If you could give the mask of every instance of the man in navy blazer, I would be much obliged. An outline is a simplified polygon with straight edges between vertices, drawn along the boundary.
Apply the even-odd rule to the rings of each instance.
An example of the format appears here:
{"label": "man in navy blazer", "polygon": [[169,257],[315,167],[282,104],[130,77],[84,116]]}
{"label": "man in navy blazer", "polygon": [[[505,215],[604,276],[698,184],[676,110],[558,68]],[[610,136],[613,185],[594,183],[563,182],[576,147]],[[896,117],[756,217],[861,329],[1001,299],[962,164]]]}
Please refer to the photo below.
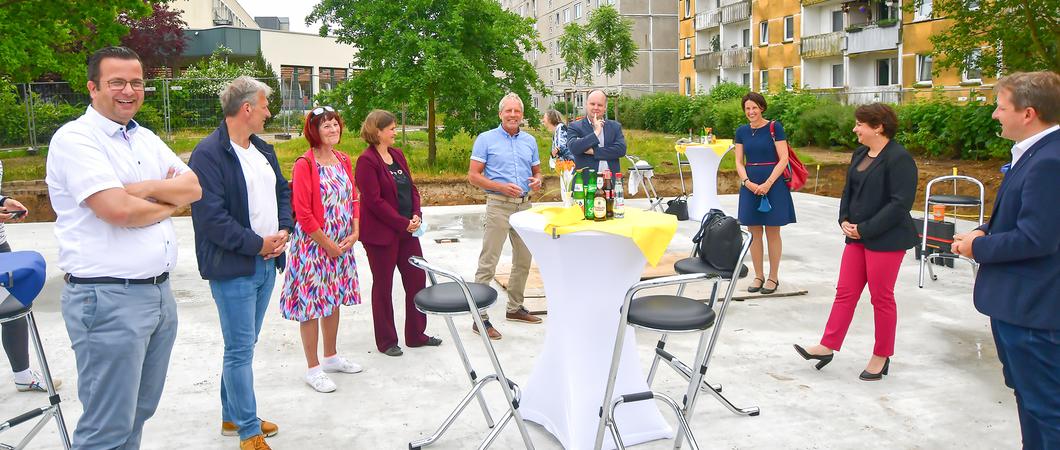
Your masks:
{"label": "man in navy blazer", "polygon": [[607,104],[606,95],[600,90],[592,90],[587,97],[586,106],[586,115],[583,119],[571,122],[568,128],[568,146],[574,158],[577,170],[585,168],[599,170],[599,161],[606,161],[609,169],[613,173],[620,173],[619,159],[626,155],[626,145],[621,126],[618,122],[605,119]]}
{"label": "man in navy blazer", "polygon": [[1055,203],[1060,183],[1060,73],[1043,72],[1017,73],[1003,78],[996,84],[997,106],[992,116],[1001,123],[1003,137],[1014,141],[1012,162],[999,189],[989,222],[969,233],[955,236],[951,251],[974,259],[980,264],[974,288],[974,304],[979,311],[989,316],[1006,384],[1015,391],[1024,449],[1060,449],[1060,231],[1060,210]]}

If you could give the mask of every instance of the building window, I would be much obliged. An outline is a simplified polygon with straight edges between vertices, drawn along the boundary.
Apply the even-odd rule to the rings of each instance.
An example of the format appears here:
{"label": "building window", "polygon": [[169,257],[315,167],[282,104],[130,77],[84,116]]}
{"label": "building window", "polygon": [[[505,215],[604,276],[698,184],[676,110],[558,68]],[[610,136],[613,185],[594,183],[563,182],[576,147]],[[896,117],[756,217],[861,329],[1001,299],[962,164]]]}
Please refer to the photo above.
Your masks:
{"label": "building window", "polygon": [[685,39],[684,52],[685,59],[691,57],[692,53],[692,39]]}
{"label": "building window", "polygon": [[582,6],[579,2],[574,5],[574,18],[579,20],[582,16]]}
{"label": "building window", "polygon": [[832,78],[832,87],[844,87],[844,66],[841,64],[835,64],[831,66]]}
{"label": "building window", "polygon": [[742,76],[742,83],[743,85],[748,87],[748,89],[751,85],[751,80],[750,73],[743,73]]}
{"label": "building window", "polygon": [[844,31],[844,14],[842,10],[836,10],[831,12],[832,24],[832,32]]}
{"label": "building window", "polygon": [[760,41],[760,45],[768,45],[768,21],[761,21],[759,25]]}
{"label": "building window", "polygon": [[686,19],[691,17],[691,5],[693,0],[685,0],[684,5],[685,6],[684,11],[684,16]]}
{"label": "building window", "polygon": [[794,16],[788,16],[784,18],[784,42],[789,42],[793,41],[794,33]]}
{"label": "building window", "polygon": [[916,55],[916,82],[931,83],[932,79],[932,55]]}
{"label": "building window", "polygon": [[760,70],[760,92],[769,92],[768,74],[768,70]]}
{"label": "building window", "polygon": [[329,90],[335,88],[340,83],[344,81],[347,77],[347,69],[341,68],[329,68],[321,67],[319,70],[319,86],[321,90]]}
{"label": "building window", "polygon": [[976,49],[972,53],[966,60],[965,65],[965,69],[962,75],[962,81],[967,82],[980,82],[982,78],[982,71],[979,65],[981,54],[980,50]]}
{"label": "building window", "polygon": [[887,58],[885,59],[879,59],[876,61],[877,77],[877,86],[888,86],[897,83],[897,66],[895,58]]}
{"label": "building window", "polygon": [[788,67],[784,69],[784,75],[785,89],[790,90],[794,88],[794,67]]}
{"label": "building window", "polygon": [[563,13],[564,15],[564,23],[569,23],[571,20],[571,12],[569,8],[568,9],[564,9]]}
{"label": "building window", "polygon": [[557,11],[555,15],[555,22],[556,24],[560,24],[560,13]]}
{"label": "building window", "polygon": [[691,84],[691,78],[689,77],[685,77],[684,80],[684,84],[685,94],[686,96],[690,96],[692,95]]}
{"label": "building window", "polygon": [[313,72],[312,67],[300,66],[289,66],[281,65],[281,94],[284,100],[284,106],[289,109],[305,109],[312,105],[312,82]]}
{"label": "building window", "polygon": [[914,20],[926,20],[931,19],[932,14],[933,10],[933,0],[918,0],[915,10],[914,15]]}
{"label": "building window", "polygon": [[750,29],[743,29],[742,32],[742,43],[743,47],[750,47],[751,45],[751,36]]}

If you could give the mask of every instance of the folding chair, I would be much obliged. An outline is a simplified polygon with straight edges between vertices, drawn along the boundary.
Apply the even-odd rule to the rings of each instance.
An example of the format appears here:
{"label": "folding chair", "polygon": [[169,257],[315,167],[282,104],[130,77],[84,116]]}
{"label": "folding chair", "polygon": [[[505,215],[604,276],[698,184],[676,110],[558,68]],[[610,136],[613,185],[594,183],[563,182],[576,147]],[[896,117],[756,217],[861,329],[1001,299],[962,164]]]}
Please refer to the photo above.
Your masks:
{"label": "folding chair", "polygon": [[[645,194],[649,201],[649,206],[648,210],[658,210],[662,211],[662,203],[664,199],[659,197],[653,183],[654,172],[653,167],[649,162],[634,155],[627,154],[626,158],[630,163],[628,175],[629,185],[632,186],[638,182],[642,184],[644,188]],[[632,188],[626,191],[632,197]]]}
{"label": "folding chair", "polygon": [[[924,271],[925,265],[932,281],[936,281],[937,277],[931,264],[937,259],[964,260],[972,266],[973,276],[977,273],[978,264],[975,260],[951,253],[948,248],[941,252],[928,254],[927,249],[929,214],[932,205],[942,205],[954,208],[954,226],[956,226],[957,208],[966,207],[978,207],[978,226],[984,223],[985,191],[983,184],[978,180],[969,176],[949,175],[935,178],[929,181],[925,190],[925,200],[922,235],[920,246],[920,261],[918,285],[922,289],[924,285]],[[978,189],[978,197],[957,194],[957,185],[958,181],[973,183]],[[938,183],[952,180],[955,194],[938,194],[932,195],[932,187]]]}
{"label": "folding chair", "polygon": [[[668,405],[678,415],[679,433],[675,440],[675,448],[680,447],[683,434],[688,437],[691,448],[698,448],[688,422],[692,415],[699,392],[703,390],[711,393],[736,413],[754,416],[760,414],[757,407],[739,409],[731,405],[720,393],[720,387],[715,388],[705,381],[704,377],[717,342],[728,305],[731,301],[735,283],[730,272],[729,284],[717,313],[714,308],[716,301],[717,283],[723,279],[719,273],[697,272],[648,280],[637,283],[627,291],[621,311],[621,317],[598,429],[595,448],[601,449],[605,428],[609,429],[618,449],[624,448],[614,415],[615,410],[620,404],[653,399],[657,399]],[[651,390],[638,393],[624,393],[615,398],[614,387],[622,346],[627,325],[663,334],[652,365],[653,371],[660,357],[689,381],[682,405],[665,395]],[[688,282],[707,280],[715,282],[714,290],[708,303],[678,295],[651,295],[633,299],[640,290],[679,284],[679,293]],[[698,370],[693,370],[663,349],[667,335],[673,333],[699,333],[700,337],[695,359],[693,363]],[[739,256],[733,267],[742,267],[752,238],[748,232],[741,230],[743,242]],[[649,377],[648,384],[650,390],[652,373]]]}
{"label": "folding chair", "polygon": [[[486,329],[480,315],[497,300],[497,291],[485,284],[465,282],[459,275],[428,264],[423,258],[414,256],[409,259],[409,263],[426,272],[432,284],[415,295],[414,302],[418,310],[426,314],[442,316],[445,320],[472,387],[434,433],[430,437],[409,443],[409,450],[418,449],[435,443],[462,412],[473,398],[477,399],[487,424],[492,430],[479,446],[480,450],[488,448],[506,424],[514,417],[526,448],[530,450],[534,448],[522,417],[518,410],[521,394],[518,385],[505,377],[503,370],[487,333],[479,334],[495,372],[479,379],[469,360],[452,318],[459,315],[470,315],[480,331]],[[486,405],[480,390],[492,380],[499,383],[509,406],[496,427]],[[436,275],[453,281],[438,284]]]}
{"label": "folding chair", "polygon": [[30,251],[0,253],[0,287],[6,288],[11,295],[0,301],[0,323],[22,320],[27,320],[30,335],[48,393],[48,405],[36,408],[0,423],[0,433],[37,418],[40,418],[33,427],[16,446],[0,443],[0,449],[9,450],[20,450],[26,448],[30,441],[40,432],[50,419],[55,418],[63,448],[68,450],[72,447],[60,406],[60,397],[56,393],[36,323],[32,311],[32,304],[44,284],[45,263],[43,258],[39,253]]}

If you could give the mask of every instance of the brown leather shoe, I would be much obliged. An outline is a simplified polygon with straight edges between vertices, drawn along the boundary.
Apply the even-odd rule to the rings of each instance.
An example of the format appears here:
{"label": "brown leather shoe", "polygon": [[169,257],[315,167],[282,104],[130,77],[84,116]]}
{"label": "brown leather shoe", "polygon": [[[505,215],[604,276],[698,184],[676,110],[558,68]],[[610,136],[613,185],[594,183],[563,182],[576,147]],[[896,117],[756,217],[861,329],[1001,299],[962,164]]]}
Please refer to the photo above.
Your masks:
{"label": "brown leather shoe", "polygon": [[[261,425],[261,432],[264,437],[272,437],[278,434],[278,426],[274,423],[259,418]],[[222,430],[221,434],[225,436],[239,436],[238,427],[233,422],[223,421],[222,424]]]}
{"label": "brown leather shoe", "polygon": [[266,442],[263,436],[259,434],[247,439],[240,442],[240,450],[271,450],[271,448]]}
{"label": "brown leather shoe", "polygon": [[506,318],[508,321],[512,321],[528,323],[533,324],[538,324],[542,322],[542,319],[529,313],[525,308],[521,308],[514,312],[506,312]]}
{"label": "brown leather shoe", "polygon": [[[491,323],[487,320],[485,320],[484,323],[488,337],[492,340],[499,340],[502,338],[502,334],[493,327]],[[476,335],[480,334],[476,324],[473,324],[472,330]]]}

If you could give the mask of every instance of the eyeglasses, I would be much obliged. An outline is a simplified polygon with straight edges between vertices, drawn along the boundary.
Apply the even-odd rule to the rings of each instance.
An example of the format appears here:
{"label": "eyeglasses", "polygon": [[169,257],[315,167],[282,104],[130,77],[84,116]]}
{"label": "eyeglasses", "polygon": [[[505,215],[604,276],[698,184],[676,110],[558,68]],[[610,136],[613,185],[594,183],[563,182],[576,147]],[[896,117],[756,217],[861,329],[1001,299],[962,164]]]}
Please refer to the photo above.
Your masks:
{"label": "eyeglasses", "polygon": [[326,111],[329,112],[335,112],[335,109],[329,106],[321,106],[323,107],[318,107],[312,110],[312,114],[315,116],[322,114]]}
{"label": "eyeglasses", "polygon": [[114,79],[106,81],[106,83],[111,91],[119,91],[124,90],[126,85],[130,85],[134,91],[143,91],[145,87],[145,82],[142,80],[133,80],[129,81],[121,79]]}

